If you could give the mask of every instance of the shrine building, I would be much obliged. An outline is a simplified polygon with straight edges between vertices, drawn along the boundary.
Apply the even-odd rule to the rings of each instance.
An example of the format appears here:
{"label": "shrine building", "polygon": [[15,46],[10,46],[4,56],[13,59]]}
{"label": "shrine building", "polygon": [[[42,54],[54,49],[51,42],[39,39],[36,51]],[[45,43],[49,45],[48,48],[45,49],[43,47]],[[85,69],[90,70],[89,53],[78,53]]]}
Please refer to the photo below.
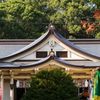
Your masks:
{"label": "shrine building", "polygon": [[87,80],[93,80],[94,75],[98,67],[100,67],[100,40],[98,39],[66,39],[58,33],[54,26],[54,25],[51,24],[48,28],[48,29],[42,36],[35,40],[33,39],[0,39],[0,84],[0,100],[20,100],[22,94],[26,92],[26,88],[29,87],[30,76],[34,76],[37,72],[43,69],[49,70],[52,69],[60,68],[68,74],[70,74],[74,80],[74,81],[78,87],[87,87]]}

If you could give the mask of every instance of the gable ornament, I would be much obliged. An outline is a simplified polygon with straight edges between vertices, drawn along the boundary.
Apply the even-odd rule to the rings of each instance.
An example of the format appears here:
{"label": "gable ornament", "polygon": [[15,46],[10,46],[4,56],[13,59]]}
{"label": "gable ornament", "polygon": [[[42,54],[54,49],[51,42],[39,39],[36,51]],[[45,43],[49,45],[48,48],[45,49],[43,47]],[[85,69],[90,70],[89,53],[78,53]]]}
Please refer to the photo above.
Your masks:
{"label": "gable ornament", "polygon": [[49,46],[50,46],[52,50],[53,48],[55,44],[56,43],[52,40],[49,41]]}

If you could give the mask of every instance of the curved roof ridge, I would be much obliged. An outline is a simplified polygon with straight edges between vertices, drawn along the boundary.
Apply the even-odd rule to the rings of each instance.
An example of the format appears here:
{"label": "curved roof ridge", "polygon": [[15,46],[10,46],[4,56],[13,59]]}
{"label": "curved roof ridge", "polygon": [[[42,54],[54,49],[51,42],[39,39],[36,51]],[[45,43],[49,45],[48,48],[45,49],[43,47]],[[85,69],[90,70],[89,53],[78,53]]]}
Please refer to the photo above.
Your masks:
{"label": "curved roof ridge", "polygon": [[77,68],[81,67],[79,68],[84,68],[84,64],[74,64],[67,61],[61,59],[55,56],[54,55],[54,59],[55,61],[60,63],[66,65],[73,67],[79,67]]}
{"label": "curved roof ridge", "polygon": [[40,60],[30,64],[22,65],[20,66],[23,68],[29,66],[27,67],[31,66],[34,66],[45,62],[51,59],[51,56],[49,56]]}
{"label": "curved roof ridge", "polygon": [[[53,55],[49,55],[48,57],[44,58],[36,62],[30,64],[15,64],[14,63],[13,64],[11,62],[10,67],[9,67],[5,65],[6,63],[3,66],[0,66],[1,69],[3,69],[3,68],[14,68],[15,69],[17,68],[17,69],[22,69],[22,68],[37,67],[39,65],[43,64],[51,60],[54,60],[55,62],[62,64],[62,65],[65,65],[70,67],[76,67],[76,68],[84,68],[84,65],[80,65],[80,64],[78,65],[78,64],[69,63],[70,62],[65,61]],[[16,65],[16,67],[13,67],[13,65]],[[12,66],[11,65],[12,65]]]}
{"label": "curved roof ridge", "polygon": [[1,62],[2,61],[6,60],[12,57],[20,55],[22,53],[24,53],[29,50],[33,48],[38,45],[45,40],[51,35],[49,34],[52,34],[59,40],[67,46],[76,51],[89,57],[91,57],[91,58],[100,60],[100,57],[92,54],[86,51],[85,51],[79,47],[72,43],[68,40],[59,34],[53,26],[51,25],[48,29],[46,33],[45,33],[40,37],[33,42],[21,49],[16,52],[2,58],[0,58]]}
{"label": "curved roof ridge", "polygon": [[49,61],[49,60],[53,59],[54,61],[64,65],[70,66],[71,67],[84,68],[84,65],[82,64],[83,65],[79,64],[80,65],[76,64],[70,63],[55,56],[49,55],[48,57],[41,59],[41,60],[34,63],[23,65],[22,64],[21,68],[25,68],[29,67],[27,68],[39,65]]}
{"label": "curved roof ridge", "polygon": [[25,51],[26,50],[31,48],[37,44],[41,41],[48,35],[49,35],[49,31],[51,30],[47,30],[47,32],[45,33],[37,39],[28,45],[21,49],[17,51],[16,52],[1,58],[0,59],[0,60],[12,57],[13,56]]}
{"label": "curved roof ridge", "polygon": [[62,36],[55,30],[53,31],[55,31],[54,35],[57,39],[58,37],[58,41],[59,40],[69,47],[75,50],[76,51],[77,51],[84,54],[95,58],[95,59],[99,59],[100,61],[100,57],[94,54],[91,54],[91,53],[87,51],[82,49],[73,43],[68,40]]}
{"label": "curved roof ridge", "polygon": [[33,46],[39,42],[41,40],[47,35],[48,31],[47,32],[37,39],[28,45],[23,48],[12,54],[10,55],[13,55],[20,52],[24,51],[24,50],[29,48]]}
{"label": "curved roof ridge", "polygon": [[81,68],[94,68],[99,67],[98,64],[96,66],[94,65],[90,67],[90,65],[80,64],[76,64],[78,63],[74,64],[69,62],[61,59],[53,55],[49,55],[49,56],[38,61],[30,64],[22,64],[8,63],[1,63],[0,68],[3,69],[7,68],[8,69],[12,68],[13,69],[20,69],[32,67],[37,67],[37,66],[45,63],[51,60],[53,60],[58,63],[66,66],[67,67]]}

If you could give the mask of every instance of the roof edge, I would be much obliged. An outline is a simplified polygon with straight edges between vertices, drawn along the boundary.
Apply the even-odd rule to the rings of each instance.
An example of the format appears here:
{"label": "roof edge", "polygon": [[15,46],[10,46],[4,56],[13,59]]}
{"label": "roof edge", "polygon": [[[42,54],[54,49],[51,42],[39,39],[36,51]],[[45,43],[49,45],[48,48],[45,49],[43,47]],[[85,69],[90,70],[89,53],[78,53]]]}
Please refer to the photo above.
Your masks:
{"label": "roof edge", "polygon": [[100,57],[97,56],[89,53],[83,50],[74,44],[72,43],[68,40],[63,37],[58,33],[57,32],[55,29],[54,35],[56,38],[67,46],[76,51],[80,53],[85,55],[94,59],[100,60]]}
{"label": "roof edge", "polygon": [[49,28],[49,29],[46,33],[36,40],[31,43],[20,50],[12,54],[2,58],[0,58],[0,62],[4,62],[4,61],[19,55],[26,52],[39,45],[41,44],[39,43],[41,43],[45,40],[52,34],[54,34],[54,32],[52,28]]}

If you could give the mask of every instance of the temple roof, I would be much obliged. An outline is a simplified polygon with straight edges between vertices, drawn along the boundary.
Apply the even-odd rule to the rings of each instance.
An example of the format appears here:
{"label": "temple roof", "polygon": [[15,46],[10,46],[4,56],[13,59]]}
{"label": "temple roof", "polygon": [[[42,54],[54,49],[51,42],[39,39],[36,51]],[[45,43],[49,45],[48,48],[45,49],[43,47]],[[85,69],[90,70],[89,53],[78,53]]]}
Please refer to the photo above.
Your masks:
{"label": "temple roof", "polygon": [[49,56],[38,61],[33,63],[25,63],[27,64],[23,63],[18,63],[14,62],[6,63],[0,63],[0,69],[18,69],[33,68],[39,68],[39,64],[41,66],[46,63],[48,63],[49,66],[51,59],[56,66],[56,63],[60,64],[60,67],[62,65],[63,66],[64,64],[64,68],[69,68],[67,67],[72,68],[82,68],[80,69],[89,68],[95,68],[99,67],[100,63],[99,62],[99,66],[98,63],[94,62],[93,61],[91,66],[90,63],[82,63],[84,64],[80,63],[82,64],[78,63],[71,63],[67,61],[65,61],[53,55],[49,55]]}
{"label": "temple roof", "polygon": [[29,51],[37,46],[46,40],[51,34],[60,41],[67,46],[75,51],[76,51],[81,54],[85,55],[91,58],[98,60],[100,60],[100,57],[99,57],[88,52],[84,50],[72,43],[68,40],[66,39],[57,32],[54,26],[50,27],[49,27],[46,33],[41,36],[41,37],[37,39],[33,42],[19,50],[14,53],[11,54],[2,58],[0,58],[0,62],[4,62],[4,61],[9,59],[12,58],[16,57],[27,52],[28,51]]}
{"label": "temple roof", "polygon": [[[37,39],[0,39],[0,58],[2,58],[12,54],[13,53],[17,52],[18,51],[24,47],[35,41]],[[88,51],[90,53],[100,57],[100,51],[99,53],[100,49],[100,39],[66,39],[68,40],[85,51]]]}
{"label": "temple roof", "polygon": [[74,49],[74,50],[79,52],[83,54],[97,59],[100,60],[100,57],[88,52],[89,51],[86,51],[83,49],[77,46],[62,36],[58,33],[57,32],[56,30],[55,33],[56,34],[54,34],[57,39],[58,39],[66,45],[71,48]]}

